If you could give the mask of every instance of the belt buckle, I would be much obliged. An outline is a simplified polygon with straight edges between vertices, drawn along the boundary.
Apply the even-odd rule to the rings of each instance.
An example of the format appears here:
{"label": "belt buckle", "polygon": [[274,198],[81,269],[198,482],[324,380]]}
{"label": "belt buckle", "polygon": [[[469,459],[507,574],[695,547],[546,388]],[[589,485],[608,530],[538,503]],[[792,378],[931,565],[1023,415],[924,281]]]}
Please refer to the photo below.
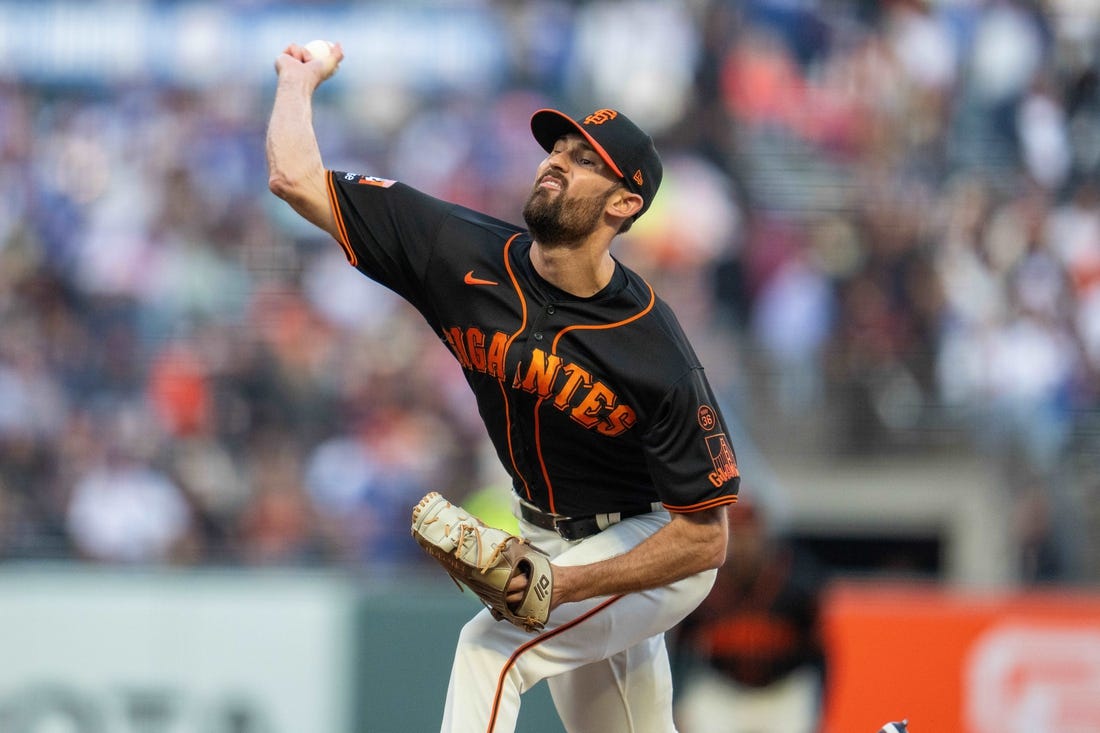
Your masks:
{"label": "belt buckle", "polygon": [[572,528],[572,522],[569,518],[563,517],[553,517],[554,530],[563,538],[568,541],[574,541],[583,538],[576,535]]}

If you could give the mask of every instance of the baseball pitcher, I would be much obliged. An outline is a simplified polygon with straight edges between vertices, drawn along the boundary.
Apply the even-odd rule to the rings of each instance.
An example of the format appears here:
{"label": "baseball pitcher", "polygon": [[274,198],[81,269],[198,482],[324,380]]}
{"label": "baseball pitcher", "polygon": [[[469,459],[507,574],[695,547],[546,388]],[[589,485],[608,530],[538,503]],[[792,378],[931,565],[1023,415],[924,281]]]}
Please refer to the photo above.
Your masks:
{"label": "baseball pitcher", "polygon": [[545,678],[564,726],[571,733],[673,732],[671,675],[663,635],[704,599],[727,552],[726,506],[736,501],[739,479],[736,455],[707,377],[673,313],[647,282],[609,253],[613,238],[649,209],[661,183],[662,164],[650,138],[619,110],[604,109],[576,118],[555,110],[537,110],[530,121],[534,142],[546,150],[524,207],[522,227],[429,196],[397,181],[326,169],[312,125],[311,96],[345,58],[339,44],[326,59],[317,59],[293,43],[275,61],[278,83],[266,138],[270,189],[302,216],[336,239],[351,266],[411,302],[461,365],[499,459],[511,477],[521,537],[495,530],[436,493],[410,507],[412,535],[457,580],[477,592],[487,607],[466,623],[457,642],[441,730],[484,733],[514,731],[523,693]]}

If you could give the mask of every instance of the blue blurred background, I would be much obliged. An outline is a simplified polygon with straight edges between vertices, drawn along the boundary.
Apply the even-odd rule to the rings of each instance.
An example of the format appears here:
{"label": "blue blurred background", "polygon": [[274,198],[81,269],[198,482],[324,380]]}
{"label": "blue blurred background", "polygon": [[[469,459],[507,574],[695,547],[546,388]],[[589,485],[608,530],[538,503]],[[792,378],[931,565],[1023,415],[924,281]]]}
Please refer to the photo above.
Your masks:
{"label": "blue blurred background", "polygon": [[1100,5],[1068,0],[689,0],[358,2],[0,2],[0,559],[10,568],[72,561],[86,569],[308,569],[370,583],[425,569],[407,529],[410,507],[432,489],[493,515],[505,505],[506,489],[458,367],[413,310],[345,265],[341,249],[267,193],[263,143],[277,54],[289,43],[324,37],[342,43],[347,60],[316,97],[315,122],[327,166],[396,179],[515,222],[541,153],[526,125],[533,110],[550,105],[579,115],[599,107],[619,107],[654,134],[665,161],[666,180],[652,211],[615,247],[676,308],[724,402],[744,476],[742,493],[764,508],[771,528],[812,554],[829,577],[904,578],[962,587],[1093,587],[1100,578],[1100,380]]}

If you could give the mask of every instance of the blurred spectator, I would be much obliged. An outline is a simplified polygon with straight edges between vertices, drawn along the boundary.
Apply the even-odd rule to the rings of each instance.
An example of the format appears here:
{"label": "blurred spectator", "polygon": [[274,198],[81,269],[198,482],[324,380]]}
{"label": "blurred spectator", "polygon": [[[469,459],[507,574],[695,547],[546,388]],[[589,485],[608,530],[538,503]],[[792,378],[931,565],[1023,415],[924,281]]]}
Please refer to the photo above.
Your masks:
{"label": "blurred spectator", "polygon": [[165,474],[149,464],[142,452],[150,443],[137,433],[148,429],[139,411],[126,411],[118,415],[115,434],[109,436],[103,451],[79,478],[73,488],[66,515],[67,525],[74,547],[80,555],[90,560],[109,563],[144,564],[168,563],[180,557],[192,528],[190,510],[178,486]]}
{"label": "blurred spectator", "polygon": [[250,462],[251,467],[249,500],[241,512],[238,530],[242,543],[241,560],[250,565],[276,565],[289,566],[315,564],[328,560],[327,550],[317,529],[314,513],[301,482],[301,471],[295,445],[271,437],[256,447],[256,453]]}
{"label": "blurred spectator", "polygon": [[824,273],[805,262],[805,258],[796,254],[789,258],[763,286],[756,300],[752,320],[753,334],[774,371],[773,384],[774,402],[784,414],[793,416],[819,407],[823,398],[823,388],[820,365],[823,351],[833,326],[834,294]]}
{"label": "blurred spectator", "polygon": [[676,653],[681,671],[676,713],[679,729],[687,733],[811,733],[817,729],[822,706],[825,662],[819,623],[820,570],[774,532],[758,506],[743,500],[729,509],[731,541],[725,565],[720,570],[713,589],[701,606],[684,620],[675,634]]}
{"label": "blurred spectator", "polygon": [[85,475],[74,488],[68,515],[68,526],[74,545],[80,554],[91,560],[120,563],[170,563],[186,537],[189,526],[188,509],[176,486],[163,474],[139,464],[131,464],[115,459]]}

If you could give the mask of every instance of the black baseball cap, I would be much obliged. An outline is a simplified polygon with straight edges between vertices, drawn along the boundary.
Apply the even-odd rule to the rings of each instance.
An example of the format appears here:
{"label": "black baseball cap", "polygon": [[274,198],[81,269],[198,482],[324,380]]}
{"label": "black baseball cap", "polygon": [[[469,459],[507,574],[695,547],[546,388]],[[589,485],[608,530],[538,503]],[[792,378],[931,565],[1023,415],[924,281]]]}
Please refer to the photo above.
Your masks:
{"label": "black baseball cap", "polygon": [[651,138],[622,113],[611,109],[600,109],[582,118],[574,119],[559,111],[551,109],[540,109],[531,117],[531,128],[535,139],[547,152],[551,152],[558,139],[567,134],[578,133],[584,137],[601,158],[623,182],[627,189],[640,195],[643,200],[642,207],[633,219],[640,217],[650,206],[660,185],[663,171],[662,163]]}

